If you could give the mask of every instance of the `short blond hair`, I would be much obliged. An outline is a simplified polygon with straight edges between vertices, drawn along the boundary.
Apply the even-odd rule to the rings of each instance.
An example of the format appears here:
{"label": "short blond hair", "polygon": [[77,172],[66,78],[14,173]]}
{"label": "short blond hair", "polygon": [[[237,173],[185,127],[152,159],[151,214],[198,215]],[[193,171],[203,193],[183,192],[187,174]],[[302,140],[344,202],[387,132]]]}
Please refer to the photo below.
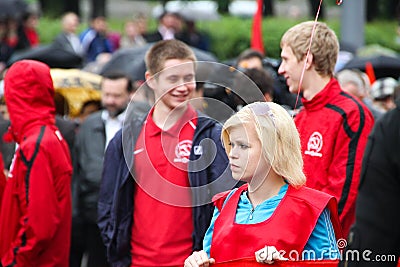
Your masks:
{"label": "short blond hair", "polygon": [[310,51],[313,56],[313,62],[315,66],[315,70],[321,75],[326,75],[333,76],[334,70],[338,56],[339,50],[339,44],[338,39],[334,31],[328,27],[325,23],[321,22],[308,21],[296,25],[289,29],[282,37],[280,45],[282,47],[285,45],[289,46],[292,50],[298,61],[300,61],[306,56],[310,43],[311,34],[315,23],[315,30]]}
{"label": "short blond hair", "polygon": [[146,68],[148,72],[152,75],[156,74],[164,69],[165,62],[170,59],[189,60],[196,62],[196,57],[194,53],[190,47],[184,43],[178,40],[173,39],[169,40],[160,41],[153,45],[146,54],[145,58]]}
{"label": "short blond hair", "polygon": [[303,162],[301,150],[300,138],[296,127],[293,120],[286,110],[276,103],[270,102],[255,102],[246,106],[227,120],[224,125],[221,135],[226,152],[229,155],[231,147],[229,145],[229,131],[234,127],[245,124],[254,124],[257,135],[261,143],[264,155],[271,165],[273,171],[285,178],[290,185],[297,187],[304,185],[307,180],[303,172]]}

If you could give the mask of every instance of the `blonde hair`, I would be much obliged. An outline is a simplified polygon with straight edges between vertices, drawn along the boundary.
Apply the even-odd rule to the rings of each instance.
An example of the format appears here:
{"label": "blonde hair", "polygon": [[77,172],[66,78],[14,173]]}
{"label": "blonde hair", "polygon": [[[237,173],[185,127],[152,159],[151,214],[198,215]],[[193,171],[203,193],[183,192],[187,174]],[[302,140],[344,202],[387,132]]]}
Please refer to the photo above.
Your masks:
{"label": "blonde hair", "polygon": [[338,39],[334,31],[328,27],[325,23],[321,22],[308,21],[296,25],[289,29],[282,37],[280,45],[282,47],[285,45],[289,46],[292,50],[298,61],[300,61],[306,56],[309,46],[312,31],[315,23],[315,30],[310,51],[313,56],[313,62],[315,66],[315,70],[321,75],[327,75],[331,76],[333,75],[339,51],[339,44]]}
{"label": "blonde hair", "polygon": [[152,75],[154,75],[163,70],[165,62],[170,59],[189,60],[196,62],[196,57],[194,53],[190,47],[184,43],[177,40],[173,39],[169,40],[160,41],[153,45],[146,54],[145,58],[146,68],[148,72]]}
{"label": "blonde hair", "polygon": [[246,106],[227,120],[224,125],[221,135],[224,146],[227,154],[230,154],[229,137],[229,130],[239,125],[248,124],[254,124],[257,135],[261,143],[263,152],[266,158],[269,162],[273,171],[285,178],[290,185],[297,187],[304,185],[307,180],[303,172],[303,163],[301,151],[300,138],[296,127],[293,120],[285,109],[273,102],[256,102]]}

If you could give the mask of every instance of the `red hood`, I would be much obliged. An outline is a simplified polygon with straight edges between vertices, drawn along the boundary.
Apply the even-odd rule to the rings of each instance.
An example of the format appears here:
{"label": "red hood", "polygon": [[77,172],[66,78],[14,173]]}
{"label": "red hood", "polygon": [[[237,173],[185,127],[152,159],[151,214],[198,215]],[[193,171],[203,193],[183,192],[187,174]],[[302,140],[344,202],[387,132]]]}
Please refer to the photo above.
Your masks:
{"label": "red hood", "polygon": [[53,82],[50,73],[50,69],[46,64],[32,60],[22,60],[13,64],[6,73],[4,81],[4,94],[6,103],[10,116],[11,126],[10,131],[15,141],[19,143],[26,132],[33,127],[37,125],[43,125],[54,124],[55,116],[54,91]]}

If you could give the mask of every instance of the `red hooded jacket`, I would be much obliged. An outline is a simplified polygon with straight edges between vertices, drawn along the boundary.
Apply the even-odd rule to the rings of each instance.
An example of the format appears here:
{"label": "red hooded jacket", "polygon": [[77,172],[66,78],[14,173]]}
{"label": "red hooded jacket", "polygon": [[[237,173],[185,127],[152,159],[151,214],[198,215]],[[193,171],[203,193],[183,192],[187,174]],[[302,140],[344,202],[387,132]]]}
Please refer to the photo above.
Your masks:
{"label": "red hooded jacket", "polygon": [[1,206],[3,193],[6,182],[6,178],[4,172],[4,164],[2,155],[0,152],[0,209],[1,211]]}
{"label": "red hooded jacket", "polygon": [[45,267],[50,266],[69,266],[69,254],[71,229],[71,191],[70,187],[72,170],[68,146],[55,125],[54,90],[49,67],[42,63],[30,60],[23,60],[13,64],[6,74],[5,79],[5,97],[8,110],[10,115],[11,127],[9,132],[18,146],[5,187],[0,214],[0,258],[3,266]]}

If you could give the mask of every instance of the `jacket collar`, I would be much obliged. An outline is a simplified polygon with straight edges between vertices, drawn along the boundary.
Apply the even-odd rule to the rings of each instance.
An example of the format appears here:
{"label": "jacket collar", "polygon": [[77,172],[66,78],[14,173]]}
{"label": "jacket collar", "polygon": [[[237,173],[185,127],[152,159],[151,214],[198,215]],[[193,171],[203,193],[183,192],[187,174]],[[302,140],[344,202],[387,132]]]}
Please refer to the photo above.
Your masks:
{"label": "jacket collar", "polygon": [[304,98],[302,98],[303,105],[305,109],[310,111],[322,109],[333,97],[340,94],[342,90],[341,89],[339,84],[336,79],[332,78],[331,79],[327,85],[317,94],[310,100],[308,100]]}

